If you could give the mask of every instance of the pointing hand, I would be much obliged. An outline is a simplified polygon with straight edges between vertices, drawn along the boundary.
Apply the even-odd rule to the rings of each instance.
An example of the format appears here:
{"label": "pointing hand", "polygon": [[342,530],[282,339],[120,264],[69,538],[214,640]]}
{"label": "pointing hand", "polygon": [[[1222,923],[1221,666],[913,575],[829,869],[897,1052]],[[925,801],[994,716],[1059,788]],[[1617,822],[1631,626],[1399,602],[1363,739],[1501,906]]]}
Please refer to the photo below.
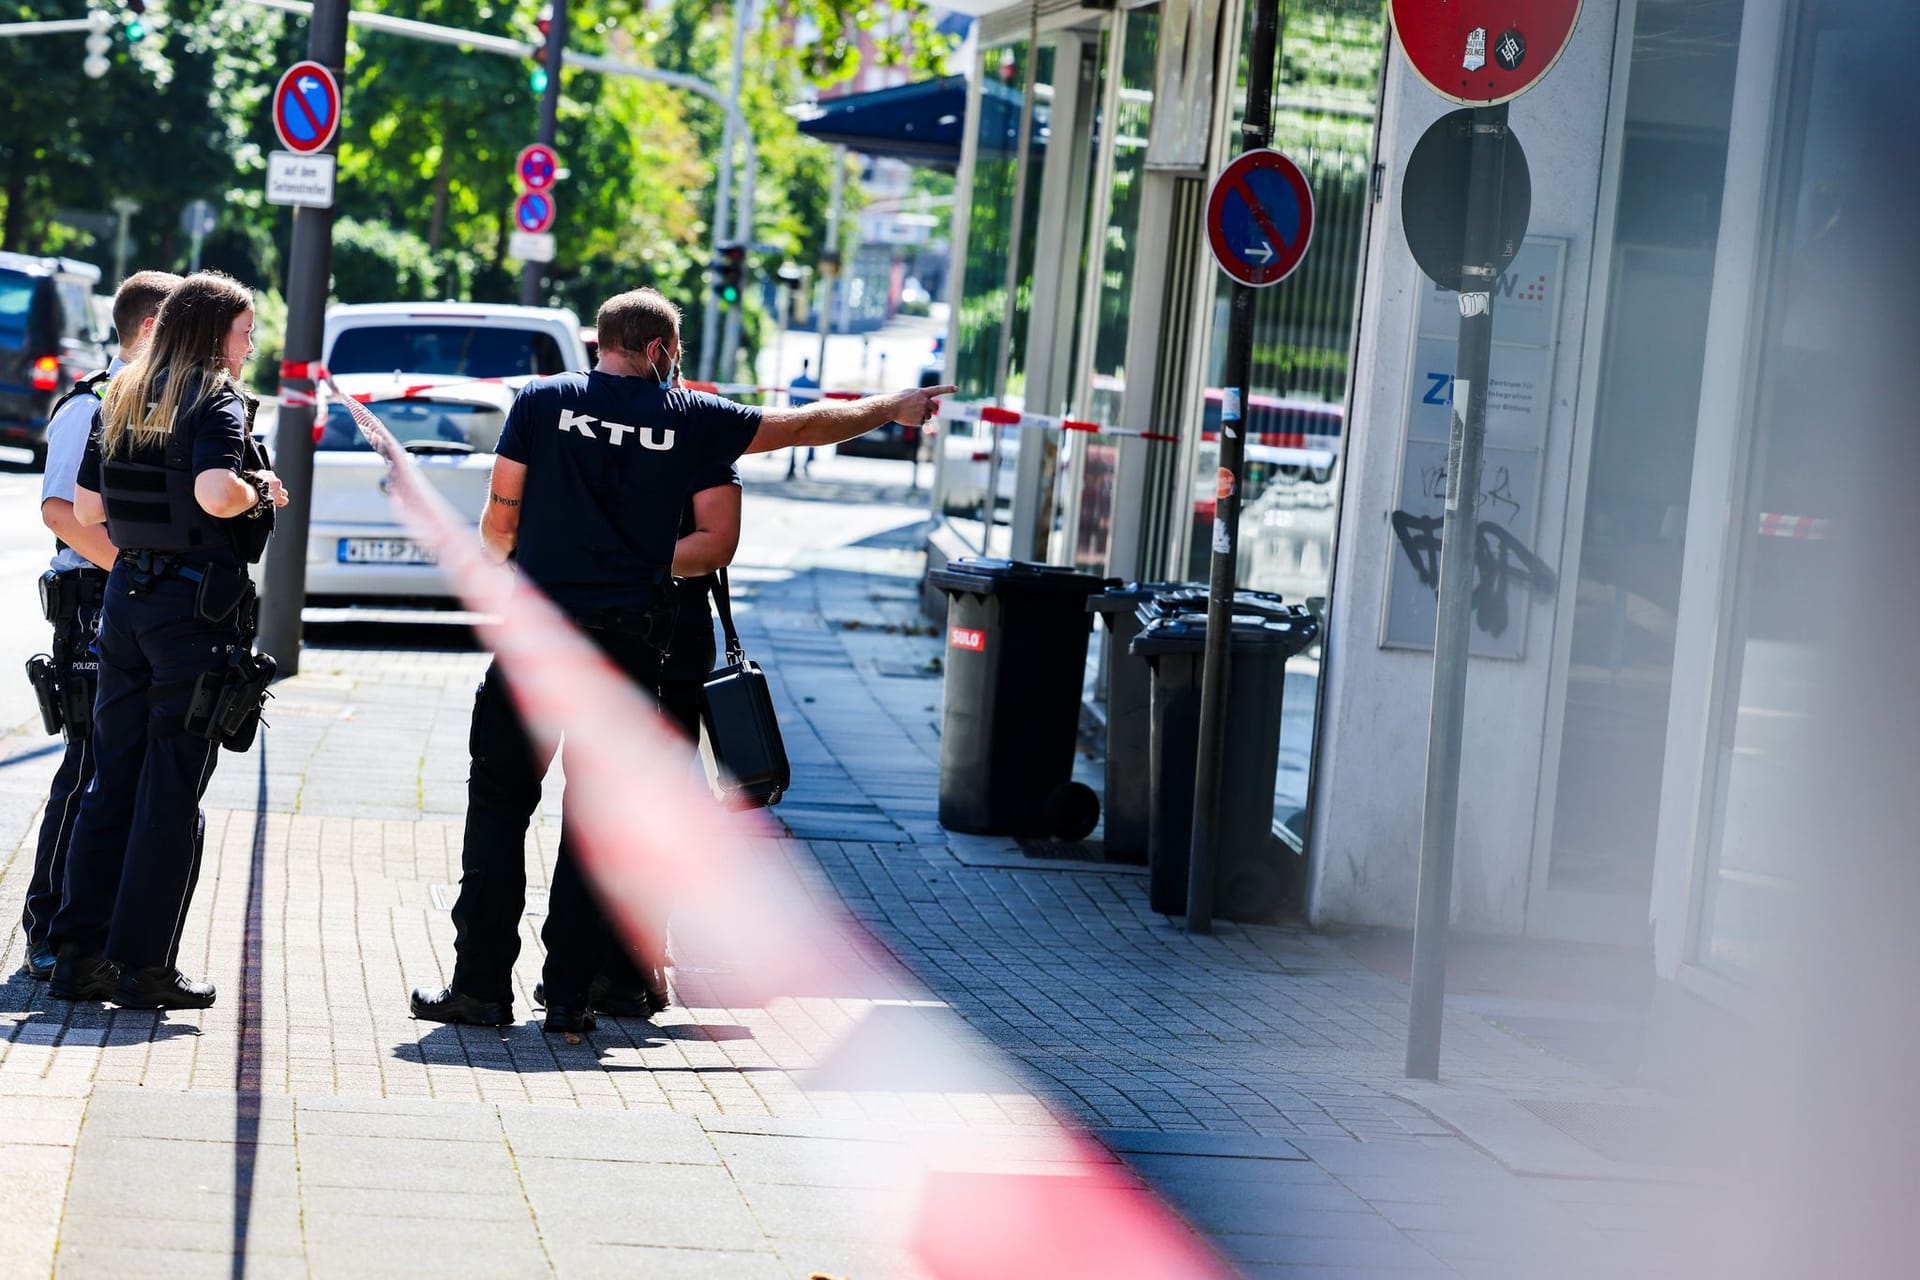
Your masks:
{"label": "pointing hand", "polygon": [[917,388],[896,393],[896,410],[891,421],[907,426],[923,426],[937,414],[939,397],[956,393],[959,388],[949,385]]}

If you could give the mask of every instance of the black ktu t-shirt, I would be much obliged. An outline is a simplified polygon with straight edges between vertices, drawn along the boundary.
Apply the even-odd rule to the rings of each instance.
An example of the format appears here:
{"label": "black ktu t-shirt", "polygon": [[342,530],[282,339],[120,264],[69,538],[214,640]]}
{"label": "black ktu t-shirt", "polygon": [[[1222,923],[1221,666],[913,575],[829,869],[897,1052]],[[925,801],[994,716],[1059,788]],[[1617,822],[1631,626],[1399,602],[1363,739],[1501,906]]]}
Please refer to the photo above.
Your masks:
{"label": "black ktu t-shirt", "polygon": [[761,410],[683,388],[668,389],[650,378],[617,376],[599,371],[550,376],[532,381],[515,397],[497,446],[498,455],[528,467],[515,558],[523,571],[563,608],[578,615],[605,609],[643,609],[650,606],[670,569],[684,505],[700,473],[732,464],[748,447],[760,427]]}

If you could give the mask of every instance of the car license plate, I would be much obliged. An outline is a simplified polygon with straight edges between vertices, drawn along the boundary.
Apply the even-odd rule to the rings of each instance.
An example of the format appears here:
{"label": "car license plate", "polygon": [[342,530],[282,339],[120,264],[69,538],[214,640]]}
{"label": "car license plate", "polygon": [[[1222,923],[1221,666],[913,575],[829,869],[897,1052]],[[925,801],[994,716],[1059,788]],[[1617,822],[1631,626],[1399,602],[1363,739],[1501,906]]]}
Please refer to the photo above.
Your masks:
{"label": "car license plate", "polygon": [[437,560],[432,550],[410,539],[386,538],[346,538],[339,541],[338,560],[342,563],[387,564],[433,564]]}

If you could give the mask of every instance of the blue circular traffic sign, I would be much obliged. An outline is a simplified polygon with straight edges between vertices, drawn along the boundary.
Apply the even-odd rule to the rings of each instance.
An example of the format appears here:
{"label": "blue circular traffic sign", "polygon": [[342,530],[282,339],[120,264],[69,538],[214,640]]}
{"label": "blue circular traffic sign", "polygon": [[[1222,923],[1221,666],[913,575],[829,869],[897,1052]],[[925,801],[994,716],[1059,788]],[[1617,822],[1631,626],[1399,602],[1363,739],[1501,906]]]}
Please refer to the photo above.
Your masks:
{"label": "blue circular traffic sign", "polygon": [[519,230],[530,233],[545,233],[552,225],[556,212],[554,197],[548,192],[527,192],[518,197],[515,207],[515,222]]}
{"label": "blue circular traffic sign", "polygon": [[516,177],[524,190],[532,192],[546,191],[558,180],[558,159],[553,149],[543,144],[533,144],[523,149],[516,159]]}
{"label": "blue circular traffic sign", "polygon": [[1221,172],[1208,195],[1206,222],[1211,250],[1222,270],[1238,283],[1253,287],[1267,287],[1285,279],[1302,261],[1310,244],[1315,217],[1311,188],[1300,168],[1278,150],[1262,149],[1242,153]]}
{"label": "blue circular traffic sign", "polygon": [[341,102],[338,84],[330,70],[317,62],[301,61],[288,68],[277,84],[272,101],[272,114],[275,130],[287,150],[302,154],[311,154],[324,149],[335,135],[340,122]]}

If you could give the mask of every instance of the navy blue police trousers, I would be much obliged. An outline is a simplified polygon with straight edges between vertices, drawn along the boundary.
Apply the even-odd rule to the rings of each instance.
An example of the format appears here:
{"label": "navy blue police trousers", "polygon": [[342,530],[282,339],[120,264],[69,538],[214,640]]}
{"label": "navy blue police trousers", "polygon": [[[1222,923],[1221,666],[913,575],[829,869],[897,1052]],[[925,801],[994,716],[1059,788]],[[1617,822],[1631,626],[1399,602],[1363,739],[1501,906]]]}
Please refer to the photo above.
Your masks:
{"label": "navy blue police trousers", "polygon": [[[99,683],[91,742],[95,773],[81,800],[68,851],[64,902],[54,919],[50,940],[56,946],[79,944],[86,953],[102,953],[128,971],[173,964],[200,869],[203,826],[199,805],[217,762],[218,744],[180,729],[198,676],[225,668],[236,635],[232,622],[208,623],[195,611],[196,584],[176,576],[158,577],[147,591],[129,592],[129,570],[123,562],[110,575],[98,641]],[[168,731],[149,734],[150,723]]]}
{"label": "navy blue police trousers", "polygon": [[[43,944],[49,939],[53,920],[63,900],[67,852],[82,796],[94,773],[90,727],[68,724],[65,751],[51,783],[23,909],[23,931],[30,944]],[[88,707],[93,704],[98,662],[93,650],[102,606],[97,602],[79,605],[70,615],[55,621],[51,658],[58,668],[63,690],[73,688]]]}

